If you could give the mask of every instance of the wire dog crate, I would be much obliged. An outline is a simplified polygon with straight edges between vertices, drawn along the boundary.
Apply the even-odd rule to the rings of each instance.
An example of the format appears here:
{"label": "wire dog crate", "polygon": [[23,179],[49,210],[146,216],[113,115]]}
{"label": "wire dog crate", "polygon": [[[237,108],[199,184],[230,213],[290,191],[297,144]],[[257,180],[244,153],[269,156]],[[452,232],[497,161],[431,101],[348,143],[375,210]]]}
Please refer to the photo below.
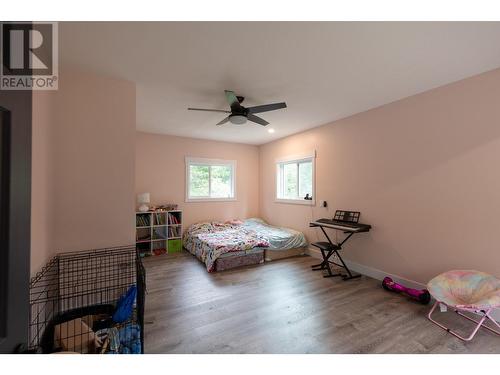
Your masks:
{"label": "wire dog crate", "polygon": [[136,354],[144,352],[144,337],[143,333],[145,284],[145,270],[134,246],[108,248],[77,252],[57,254],[30,282],[30,304],[29,351],[39,353],[51,353],[63,351],[82,353]]}

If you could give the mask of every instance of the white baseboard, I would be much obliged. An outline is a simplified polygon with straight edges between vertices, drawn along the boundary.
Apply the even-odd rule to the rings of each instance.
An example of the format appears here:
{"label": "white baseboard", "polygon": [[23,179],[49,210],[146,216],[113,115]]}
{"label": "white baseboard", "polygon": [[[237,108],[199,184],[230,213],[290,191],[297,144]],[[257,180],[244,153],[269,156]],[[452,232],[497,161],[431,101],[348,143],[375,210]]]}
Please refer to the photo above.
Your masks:
{"label": "white baseboard", "polygon": [[[344,259],[344,261],[350,269],[360,274],[365,275],[378,280],[382,281],[384,277],[388,276],[396,282],[400,283],[411,288],[418,289],[425,289],[426,285],[415,281],[407,279],[398,275],[390,274],[381,270],[370,267],[354,262]],[[322,259],[321,252],[315,248],[310,247],[306,250],[306,254],[318,259]],[[492,316],[496,321],[500,322],[500,309],[495,309],[492,314]]]}

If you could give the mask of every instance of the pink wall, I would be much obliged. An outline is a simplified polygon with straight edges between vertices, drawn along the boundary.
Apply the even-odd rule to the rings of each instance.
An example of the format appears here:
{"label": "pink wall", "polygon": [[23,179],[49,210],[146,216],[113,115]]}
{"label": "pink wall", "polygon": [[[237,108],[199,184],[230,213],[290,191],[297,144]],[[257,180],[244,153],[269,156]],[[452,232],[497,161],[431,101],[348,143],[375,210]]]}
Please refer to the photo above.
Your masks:
{"label": "pink wall", "polygon": [[33,119],[32,128],[32,176],[31,199],[31,272],[36,273],[52,257],[54,249],[53,238],[53,213],[54,179],[53,144],[54,104],[55,95],[49,92],[33,91],[32,114]]}
{"label": "pink wall", "polygon": [[[260,146],[260,215],[271,223],[288,226],[305,232],[311,242],[321,238],[320,233],[307,227],[312,218],[331,217],[335,209],[349,209],[362,211],[362,220],[373,225],[373,231],[358,236],[346,248],[346,258],[364,265],[420,282],[427,282],[429,278],[443,271],[456,268],[473,268],[500,275],[500,254],[497,235],[500,215],[500,153],[500,69],[408,98],[317,128]],[[274,203],[275,159],[313,149],[317,150],[316,199],[328,201],[329,209]]]}
{"label": "pink wall", "polygon": [[133,229],[135,224],[134,213],[134,159],[136,107],[135,84],[131,82],[82,72],[70,72],[60,78],[58,95],[57,130],[54,137],[56,178],[55,190],[56,236],[54,242],[56,250],[67,251],[88,249],[100,247],[132,244],[135,240]]}
{"label": "pink wall", "polygon": [[[32,271],[55,251],[67,251],[130,243],[134,241],[133,217],[136,193],[150,192],[154,203],[176,202],[184,211],[186,224],[204,220],[261,216],[273,224],[288,226],[304,231],[312,242],[322,237],[307,226],[312,218],[331,216],[335,208],[361,210],[363,220],[375,226],[369,234],[361,235],[347,246],[346,257],[358,263],[423,283],[437,273],[454,268],[475,268],[500,275],[500,256],[496,244],[496,221],[500,214],[500,174],[498,170],[500,139],[500,69],[418,95],[268,144],[261,147],[135,132],[135,88],[132,83],[85,73],[68,72],[61,75],[60,91],[36,96],[34,101],[33,164]],[[237,202],[185,203],[185,156],[230,159],[237,159]],[[329,201],[329,209],[274,203],[274,159],[313,149],[317,150],[316,199]]]}
{"label": "pink wall", "polygon": [[[203,140],[137,132],[136,141],[136,193],[151,192],[151,200],[153,204],[172,203],[177,203],[184,212],[184,221],[185,225],[205,220],[223,220],[258,216],[259,200],[258,196],[259,160],[259,150],[257,146]],[[185,156],[237,160],[236,185],[236,201],[220,202],[185,202]]]}
{"label": "pink wall", "polygon": [[134,174],[135,152],[135,83],[74,70],[67,70],[60,73],[58,91],[34,95],[33,114],[33,173],[32,210],[32,273],[37,271],[54,252],[81,250],[134,243]]}

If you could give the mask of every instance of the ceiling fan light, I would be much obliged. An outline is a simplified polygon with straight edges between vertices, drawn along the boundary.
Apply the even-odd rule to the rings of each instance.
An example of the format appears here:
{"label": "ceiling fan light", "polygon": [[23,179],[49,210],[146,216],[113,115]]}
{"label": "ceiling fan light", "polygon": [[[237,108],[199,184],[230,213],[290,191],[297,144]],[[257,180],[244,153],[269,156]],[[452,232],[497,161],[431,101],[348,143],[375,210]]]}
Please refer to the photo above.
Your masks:
{"label": "ceiling fan light", "polygon": [[245,116],[241,115],[230,115],[229,117],[229,121],[233,124],[240,125],[246,123],[247,119]]}

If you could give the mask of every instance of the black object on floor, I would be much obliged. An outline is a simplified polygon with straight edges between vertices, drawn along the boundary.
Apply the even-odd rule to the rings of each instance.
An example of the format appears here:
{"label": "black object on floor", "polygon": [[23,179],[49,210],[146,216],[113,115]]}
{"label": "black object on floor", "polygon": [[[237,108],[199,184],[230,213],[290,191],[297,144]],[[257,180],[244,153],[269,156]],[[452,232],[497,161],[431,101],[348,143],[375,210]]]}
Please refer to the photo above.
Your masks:
{"label": "black object on floor", "polygon": [[[368,232],[371,228],[370,225],[358,223],[360,213],[353,211],[345,211],[337,210],[334,219],[320,219],[310,223],[310,227],[319,227],[322,231],[328,242],[320,242],[312,243],[312,245],[320,249],[323,260],[321,263],[311,266],[313,271],[326,270],[328,274],[323,277],[334,277],[338,276],[343,278],[343,280],[349,280],[354,278],[358,278],[362,275],[352,273],[342,258],[339,251],[342,250],[342,246],[356,233]],[[339,230],[348,235],[340,242],[338,243],[333,243],[324,228]],[[345,270],[346,274],[338,273],[333,273],[330,264],[333,264]]]}
{"label": "black object on floor", "polygon": [[[50,353],[60,351],[68,351],[82,353],[144,353],[144,315],[145,271],[140,258],[134,246],[128,246],[58,254],[30,281],[30,304],[29,351],[33,353]],[[118,300],[132,287],[137,289],[130,316],[119,323],[113,321],[112,317],[116,310]]]}

